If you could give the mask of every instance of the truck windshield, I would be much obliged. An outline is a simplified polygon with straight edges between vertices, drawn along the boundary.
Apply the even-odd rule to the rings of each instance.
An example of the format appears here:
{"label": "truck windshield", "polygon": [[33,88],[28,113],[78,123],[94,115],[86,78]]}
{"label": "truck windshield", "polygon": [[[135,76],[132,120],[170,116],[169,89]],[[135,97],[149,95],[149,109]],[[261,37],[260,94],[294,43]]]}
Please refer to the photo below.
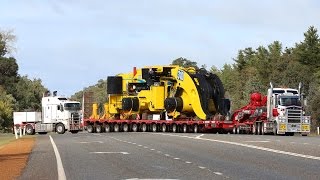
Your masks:
{"label": "truck windshield", "polygon": [[65,103],[64,106],[65,110],[80,110],[80,103]]}
{"label": "truck windshield", "polygon": [[298,97],[280,97],[279,101],[279,105],[284,106],[301,106],[301,103]]}

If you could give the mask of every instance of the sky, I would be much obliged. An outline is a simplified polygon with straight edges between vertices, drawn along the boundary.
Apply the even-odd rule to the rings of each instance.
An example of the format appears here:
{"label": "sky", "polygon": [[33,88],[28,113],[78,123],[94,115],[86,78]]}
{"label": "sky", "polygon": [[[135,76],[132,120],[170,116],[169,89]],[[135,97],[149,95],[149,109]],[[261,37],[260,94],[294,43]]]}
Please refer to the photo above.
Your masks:
{"label": "sky", "polygon": [[133,66],[140,67],[154,65],[167,65],[177,58],[182,57],[195,61],[200,65],[205,64],[208,68],[215,66],[220,69],[226,64],[232,64],[239,50],[248,47],[256,48],[260,45],[266,46],[276,40],[280,41],[284,47],[292,47],[298,42],[303,41],[303,33],[312,25],[320,29],[320,1],[314,0],[270,0],[266,1],[250,0],[135,0],[30,0],[0,0],[0,30],[11,30],[18,37],[14,45],[16,50],[12,54],[17,60],[20,75],[26,75],[30,78],[40,78],[45,86],[51,90],[58,90],[59,94],[69,96],[85,87],[96,84],[99,79],[105,79],[109,76],[132,71]]}

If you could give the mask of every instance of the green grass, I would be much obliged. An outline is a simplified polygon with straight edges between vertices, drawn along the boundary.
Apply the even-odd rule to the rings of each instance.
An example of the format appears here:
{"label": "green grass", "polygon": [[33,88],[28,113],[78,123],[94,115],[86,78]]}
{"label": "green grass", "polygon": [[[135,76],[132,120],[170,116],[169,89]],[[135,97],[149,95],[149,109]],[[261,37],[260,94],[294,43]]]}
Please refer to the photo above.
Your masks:
{"label": "green grass", "polygon": [[8,133],[0,133],[0,148],[4,145],[10,142],[15,139],[15,138],[14,134]]}

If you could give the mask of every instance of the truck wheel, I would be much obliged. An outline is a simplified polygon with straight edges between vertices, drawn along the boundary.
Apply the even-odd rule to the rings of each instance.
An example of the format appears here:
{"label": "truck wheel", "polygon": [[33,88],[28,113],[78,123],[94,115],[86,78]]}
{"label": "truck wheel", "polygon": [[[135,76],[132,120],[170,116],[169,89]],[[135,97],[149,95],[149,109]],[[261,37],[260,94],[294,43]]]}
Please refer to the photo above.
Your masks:
{"label": "truck wheel", "polygon": [[114,132],[119,132],[120,130],[119,124],[115,124],[114,127]]}
{"label": "truck wheel", "polygon": [[239,125],[236,129],[236,134],[241,134],[240,127]]}
{"label": "truck wheel", "polygon": [[260,135],[261,135],[261,123],[257,123],[257,134]]}
{"label": "truck wheel", "polygon": [[124,132],[128,132],[129,131],[129,127],[128,124],[123,124],[123,130]]}
{"label": "truck wheel", "polygon": [[234,133],[232,134],[237,134],[237,130],[236,126],[234,126],[232,132]]}
{"label": "truck wheel", "polygon": [[187,125],[185,123],[182,128],[182,132],[185,133],[187,133],[188,129]]}
{"label": "truck wheel", "polygon": [[147,125],[146,124],[142,124],[141,130],[143,131],[141,132],[146,132],[147,130]]}
{"label": "truck wheel", "polygon": [[167,129],[166,125],[167,124],[162,124],[162,132],[166,132],[166,127]]}
{"label": "truck wheel", "polygon": [[80,131],[76,130],[71,130],[70,132],[73,134],[76,134]]}
{"label": "truck wheel", "polygon": [[253,124],[252,129],[252,134],[255,135],[257,134],[257,131],[256,126],[257,125]]}
{"label": "truck wheel", "polygon": [[132,123],[132,130],[133,132],[137,132],[138,130],[138,125],[134,123],[133,125]]}
{"label": "truck wheel", "polygon": [[96,129],[96,133],[101,133],[102,131],[102,126],[99,124],[97,124],[95,128]]}
{"label": "truck wheel", "polygon": [[38,134],[43,135],[47,134],[47,132],[38,132]]}
{"label": "truck wheel", "polygon": [[93,133],[94,131],[94,129],[92,125],[88,125],[87,128],[88,133]]}
{"label": "truck wheel", "polygon": [[152,124],[152,132],[157,132],[157,125],[156,124]]}
{"label": "truck wheel", "polygon": [[193,131],[194,133],[198,133],[198,125],[195,124],[193,127]]}
{"label": "truck wheel", "polygon": [[263,123],[261,123],[261,134],[264,135],[265,133],[265,124]]}
{"label": "truck wheel", "polygon": [[111,130],[111,128],[109,124],[106,124],[105,127],[105,132],[109,133]]}
{"label": "truck wheel", "polygon": [[65,126],[62,124],[60,123],[56,125],[56,132],[59,134],[64,134],[65,132]]}
{"label": "truck wheel", "polygon": [[175,133],[177,133],[177,125],[175,124],[173,124],[172,128],[172,132]]}
{"label": "truck wheel", "polygon": [[35,131],[32,125],[28,124],[26,127],[26,134],[29,135],[34,135],[35,133]]}

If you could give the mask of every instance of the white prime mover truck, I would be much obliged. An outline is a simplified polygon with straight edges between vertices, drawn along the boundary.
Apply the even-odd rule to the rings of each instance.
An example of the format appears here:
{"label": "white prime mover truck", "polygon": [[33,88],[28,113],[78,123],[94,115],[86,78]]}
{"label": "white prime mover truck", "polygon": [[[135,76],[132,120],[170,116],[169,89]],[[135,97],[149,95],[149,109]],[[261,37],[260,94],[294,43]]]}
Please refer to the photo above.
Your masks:
{"label": "white prime mover truck", "polygon": [[43,96],[42,101],[42,112],[14,112],[13,115],[14,124],[15,128],[25,128],[26,134],[31,135],[37,133],[41,134],[45,134],[48,132],[56,132],[62,134],[69,130],[72,133],[78,133],[81,129],[81,109],[80,102],[75,101],[71,101],[66,98],[61,96],[57,96],[57,91],[54,91],[52,95],[49,91]]}

